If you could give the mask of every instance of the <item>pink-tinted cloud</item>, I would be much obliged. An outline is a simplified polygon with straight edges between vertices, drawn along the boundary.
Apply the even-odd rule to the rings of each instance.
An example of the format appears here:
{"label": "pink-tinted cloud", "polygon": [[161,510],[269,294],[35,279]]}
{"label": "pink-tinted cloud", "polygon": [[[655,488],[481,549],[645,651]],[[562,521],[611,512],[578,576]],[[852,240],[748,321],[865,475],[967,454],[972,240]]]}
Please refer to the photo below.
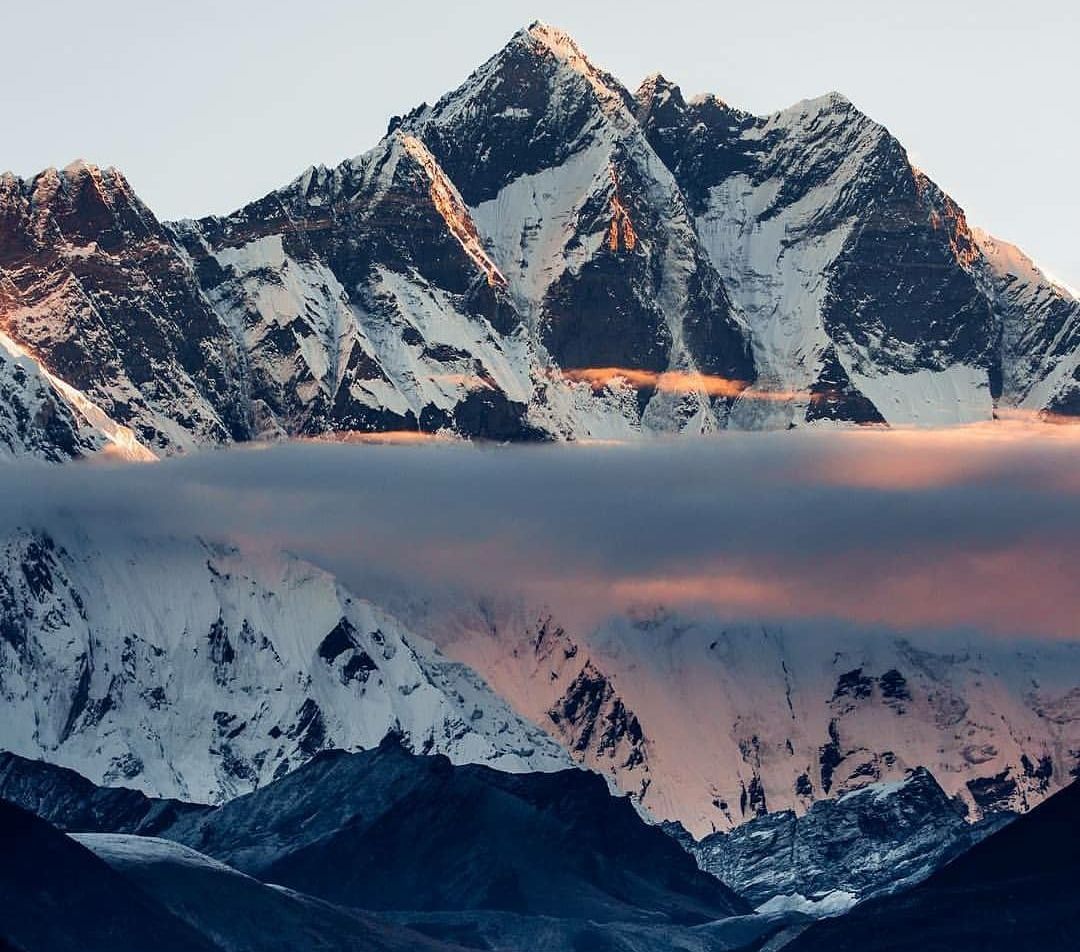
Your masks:
{"label": "pink-tinted cloud", "polygon": [[560,447],[487,448],[424,440],[418,445],[286,445],[260,451],[215,452],[147,467],[102,465],[0,472],[0,528],[76,518],[102,537],[183,532],[289,549],[331,568],[361,595],[377,579],[396,580],[415,595],[436,587],[541,602],[587,625],[630,604],[661,603],[743,618],[827,618],[892,627],[968,627],[994,633],[1080,639],[1080,430],[1013,422],[943,431],[836,431],[806,434],[724,434],[713,440]]}

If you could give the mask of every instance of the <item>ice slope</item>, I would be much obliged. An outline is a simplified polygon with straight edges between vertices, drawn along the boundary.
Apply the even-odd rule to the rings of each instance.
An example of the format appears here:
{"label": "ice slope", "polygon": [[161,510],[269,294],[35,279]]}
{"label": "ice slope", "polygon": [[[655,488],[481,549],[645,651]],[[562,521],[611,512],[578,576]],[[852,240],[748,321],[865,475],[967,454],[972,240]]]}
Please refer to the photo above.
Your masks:
{"label": "ice slope", "polygon": [[85,395],[50,372],[24,348],[0,330],[0,458],[30,457],[55,462],[88,457],[103,452],[115,458],[142,461],[156,460],[156,455],[140,443],[130,429],[114,422]]}
{"label": "ice slope", "polygon": [[169,952],[220,952],[219,948],[140,890],[88,850],[42,820],[5,801],[0,801],[0,835],[4,844],[4,860],[0,867],[0,946],[6,950],[83,950],[87,952],[139,952],[151,948]]}
{"label": "ice slope", "polygon": [[562,768],[570,760],[541,730],[516,715],[469,668],[448,659],[376,607],[343,590],[330,575],[286,556],[247,555],[191,539],[134,539],[62,526],[10,536],[0,547],[0,693],[6,714],[0,727],[0,748],[73,768],[97,782],[122,783],[156,795],[215,802],[258,787],[330,747],[357,749],[376,745],[390,729],[402,732],[414,750],[443,752],[458,762],[481,762],[509,770]]}

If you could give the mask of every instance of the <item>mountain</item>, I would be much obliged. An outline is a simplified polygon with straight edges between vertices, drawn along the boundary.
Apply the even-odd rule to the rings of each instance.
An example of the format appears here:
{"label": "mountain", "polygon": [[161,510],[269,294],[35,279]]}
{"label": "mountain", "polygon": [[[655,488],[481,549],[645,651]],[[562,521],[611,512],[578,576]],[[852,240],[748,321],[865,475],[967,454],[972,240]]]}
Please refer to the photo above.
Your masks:
{"label": "mountain", "polygon": [[989,286],[995,312],[1001,316],[1003,329],[1003,387],[1020,396],[1024,406],[1044,405],[1060,419],[1076,416],[1080,400],[1080,328],[1075,321],[1076,306],[1074,294],[1051,281],[1020,249],[976,229],[973,235],[989,266]]}
{"label": "mountain", "polygon": [[153,948],[168,952],[209,952],[217,948],[93,854],[44,821],[0,799],[0,833],[5,848],[0,865],[0,948],[32,952],[133,952]]}
{"label": "mountain", "polygon": [[376,909],[453,910],[488,909],[600,921],[659,917],[667,922],[697,923],[750,911],[748,906],[717,880],[698,871],[692,859],[664,833],[641,822],[628,799],[612,797],[601,777],[575,770],[541,774],[512,774],[472,765],[452,766],[446,758],[413,756],[392,736],[375,750],[356,754],[326,752],[297,772],[260,791],[231,801],[206,817],[188,841],[195,848],[263,878],[342,904]]}
{"label": "mountain", "polygon": [[97,834],[118,834],[118,850],[142,839],[129,831],[146,829],[162,839],[178,842],[244,873],[343,906],[380,910],[459,912],[482,910],[595,921],[635,921],[688,925],[750,913],[750,907],[715,878],[699,870],[692,857],[661,830],[643,822],[627,797],[614,797],[601,777],[581,770],[513,774],[477,765],[454,765],[442,755],[419,756],[407,751],[400,736],[391,734],[376,748],[362,752],[324,751],[284,778],[215,808],[144,801],[133,811],[134,792],[98,789],[70,771],[9,756],[0,777],[1,793],[66,829]]}
{"label": "mountain", "polygon": [[[833,800],[819,800],[802,816],[786,810],[751,819],[729,833],[716,833],[695,841],[677,822],[664,827],[696,860],[699,867],[734,889],[765,915],[784,913],[834,914],[874,895],[907,889],[1015,817],[1002,812],[976,824],[967,823],[957,803],[949,798],[925,768],[917,768],[901,781],[872,784]],[[151,798],[131,789],[98,786],[67,769],[5,753],[0,754],[0,797],[31,811],[66,831],[119,834],[121,844],[159,836],[190,843],[261,875],[264,859],[242,819],[208,806]],[[397,740],[383,743],[383,758],[365,766],[359,789],[366,792],[378,780],[405,787],[401,774],[415,765],[401,759]],[[294,795],[278,800],[285,808],[266,807],[257,812],[257,823],[277,829],[297,808]],[[323,834],[344,822],[338,813],[299,834],[304,840],[323,842]],[[204,829],[237,823],[242,848]],[[514,932],[512,921],[488,921],[484,929]],[[268,834],[278,850],[290,847],[290,834]],[[414,781],[409,790],[424,788],[426,797],[436,786],[429,778]],[[448,921],[432,912],[432,923]],[[309,781],[314,770],[300,773]],[[350,771],[361,766],[348,761]]]}
{"label": "mountain", "polygon": [[333,577],[293,557],[245,553],[192,538],[144,538],[83,529],[59,523],[50,529],[19,531],[0,542],[0,700],[6,713],[0,726],[0,748],[74,768],[96,782],[128,785],[159,796],[216,802],[263,785],[328,748],[374,747],[390,729],[402,733],[416,750],[446,753],[456,761],[480,761],[508,770],[564,768],[571,762],[560,747],[538,728],[519,717],[468,668],[450,660],[384,612],[344,590]]}
{"label": "mountain", "polygon": [[793,913],[731,917],[694,926],[679,926],[658,922],[596,922],[578,919],[558,919],[479,910],[467,913],[412,912],[382,913],[382,917],[443,941],[454,941],[472,949],[511,949],[515,952],[577,952],[602,948],[606,952],[670,952],[674,948],[686,952],[758,952],[762,949],[779,948],[806,927],[807,918]]}
{"label": "mountain", "polygon": [[905,634],[806,621],[761,626],[659,609],[632,611],[583,631],[570,631],[547,611],[490,602],[409,603],[392,600],[395,613],[430,636],[444,652],[475,669],[524,716],[541,725],[580,761],[608,776],[620,789],[633,794],[656,820],[679,820],[697,837],[728,830],[763,814],[791,810],[801,817],[816,803],[883,781],[902,781],[912,769],[925,766],[972,821],[1003,811],[1022,812],[1069,782],[1080,768],[1080,648],[1072,643],[995,641],[964,635]]}
{"label": "mountain", "polygon": [[832,913],[881,892],[895,892],[917,883],[1011,819],[1012,814],[997,814],[977,825],[967,823],[959,806],[946,795],[928,770],[919,767],[902,780],[873,784],[829,800],[817,800],[802,817],[790,810],[755,817],[728,833],[717,833],[685,844],[703,868],[734,888],[759,909],[794,908]]}
{"label": "mountain", "polygon": [[[835,92],[759,118],[709,96],[689,100],[658,73],[632,94],[559,30],[535,22],[439,102],[391,119],[386,136],[371,150],[332,169],[319,167],[231,215],[169,224],[158,221],[119,172],[79,163],[23,181],[7,173],[0,181],[0,330],[65,386],[62,409],[26,426],[55,394],[16,398],[1,435],[12,452],[50,458],[83,457],[110,440],[97,430],[123,428],[142,453],[166,454],[223,442],[359,431],[419,430],[498,440],[573,439],[823,423],[949,424],[988,419],[1004,410],[1068,420],[1077,414],[1080,302],[1008,246],[969,228],[962,210],[917,168],[893,135]],[[49,420],[79,413],[73,399],[98,418],[83,441],[71,440],[71,422]]]}
{"label": "mountain", "polygon": [[[405,751],[398,737],[389,737],[379,749],[358,755],[327,751],[295,773],[223,808],[152,800],[130,790],[97,787],[72,771],[6,754],[0,774],[0,797],[11,797],[65,829],[96,830],[72,835],[126,880],[126,891],[138,891],[222,949],[231,952],[315,946],[327,949],[513,948],[525,952],[574,952],[586,947],[620,952],[659,952],[676,947],[692,952],[732,952],[798,931],[808,920],[797,912],[747,916],[748,907],[717,881],[696,869],[693,860],[663,833],[644,824],[625,799],[614,799],[597,776],[579,772],[510,775],[478,767],[454,767],[441,757],[418,757]],[[350,903],[394,906],[372,914],[265,881],[301,877],[320,892],[332,892]],[[178,841],[198,842],[209,851],[227,853],[263,878],[251,876]],[[148,829],[167,837],[101,831],[111,829]],[[322,866],[306,860],[321,853],[328,861]],[[373,853],[387,858],[373,866]]]}
{"label": "mountain", "polygon": [[784,948],[790,952],[847,952],[903,952],[909,950],[964,952],[968,950],[1046,952],[1076,948],[1076,877],[1080,867],[1080,785],[1074,783],[1010,825],[991,836],[910,891],[866,902],[842,918],[817,922]]}
{"label": "mountain", "polygon": [[58,519],[47,529],[18,531],[0,544],[0,692],[7,715],[0,725],[0,749],[76,769],[96,783],[133,787],[153,796],[216,803],[265,785],[325,749],[371,749],[390,731],[402,732],[411,748],[512,771],[560,769],[576,761],[600,772],[658,820],[679,820],[697,837],[731,829],[764,813],[792,810],[800,817],[818,802],[926,767],[974,821],[999,811],[1023,812],[1067,782],[1080,765],[1080,649],[1069,643],[1018,644],[965,637],[906,636],[833,626],[824,633],[808,622],[760,628],[665,612],[630,612],[587,631],[569,632],[550,615],[453,599],[450,605],[393,598],[376,585],[360,600],[328,574],[296,558],[224,547],[193,538],[165,538],[82,528]]}

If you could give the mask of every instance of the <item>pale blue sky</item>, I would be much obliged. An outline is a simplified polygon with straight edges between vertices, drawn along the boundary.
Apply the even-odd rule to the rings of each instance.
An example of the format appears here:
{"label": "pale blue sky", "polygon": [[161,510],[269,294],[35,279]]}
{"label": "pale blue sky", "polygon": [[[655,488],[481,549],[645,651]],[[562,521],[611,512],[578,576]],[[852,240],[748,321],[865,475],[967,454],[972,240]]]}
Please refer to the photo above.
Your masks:
{"label": "pale blue sky", "polygon": [[1079,287],[1080,151],[1080,5],[1062,0],[956,2],[952,0],[915,0],[884,6],[869,0],[701,2],[689,0],[479,0],[469,3],[319,0],[192,0],[171,4],[153,0],[44,0],[38,3],[4,3],[0,13],[0,129],[0,166],[24,175],[80,157],[122,168],[144,199],[165,219],[228,211],[287,181],[309,164],[332,164],[368,149],[384,131],[387,118],[454,87],[519,28],[537,17],[571,31],[592,58],[634,88],[646,73],[659,69],[690,94],[707,90],[753,112],[767,112],[836,88],[901,138],[920,165],[964,206],[973,222],[1021,246],[1059,277]]}

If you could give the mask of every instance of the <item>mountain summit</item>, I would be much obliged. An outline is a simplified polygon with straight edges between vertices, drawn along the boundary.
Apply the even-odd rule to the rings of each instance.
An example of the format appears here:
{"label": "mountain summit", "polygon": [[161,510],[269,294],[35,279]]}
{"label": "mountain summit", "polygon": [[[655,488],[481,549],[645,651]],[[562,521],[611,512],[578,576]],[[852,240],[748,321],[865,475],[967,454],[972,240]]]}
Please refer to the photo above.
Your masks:
{"label": "mountain summit", "polygon": [[895,137],[835,92],[759,118],[709,96],[686,100],[677,86],[656,73],[633,95],[562,32],[539,21],[522,30],[453,92],[398,119],[375,148],[334,168],[311,168],[292,183],[227,216],[170,224],[159,222],[118,172],[80,163],[26,180],[0,177],[0,425],[5,453],[63,460],[110,448],[129,455],[166,454],[215,443],[357,431],[416,430],[495,440],[569,439],[813,425],[940,425],[992,419],[1001,409],[1062,420],[1080,414],[1080,302],[1003,243],[970,228],[961,209],[917,168]]}

